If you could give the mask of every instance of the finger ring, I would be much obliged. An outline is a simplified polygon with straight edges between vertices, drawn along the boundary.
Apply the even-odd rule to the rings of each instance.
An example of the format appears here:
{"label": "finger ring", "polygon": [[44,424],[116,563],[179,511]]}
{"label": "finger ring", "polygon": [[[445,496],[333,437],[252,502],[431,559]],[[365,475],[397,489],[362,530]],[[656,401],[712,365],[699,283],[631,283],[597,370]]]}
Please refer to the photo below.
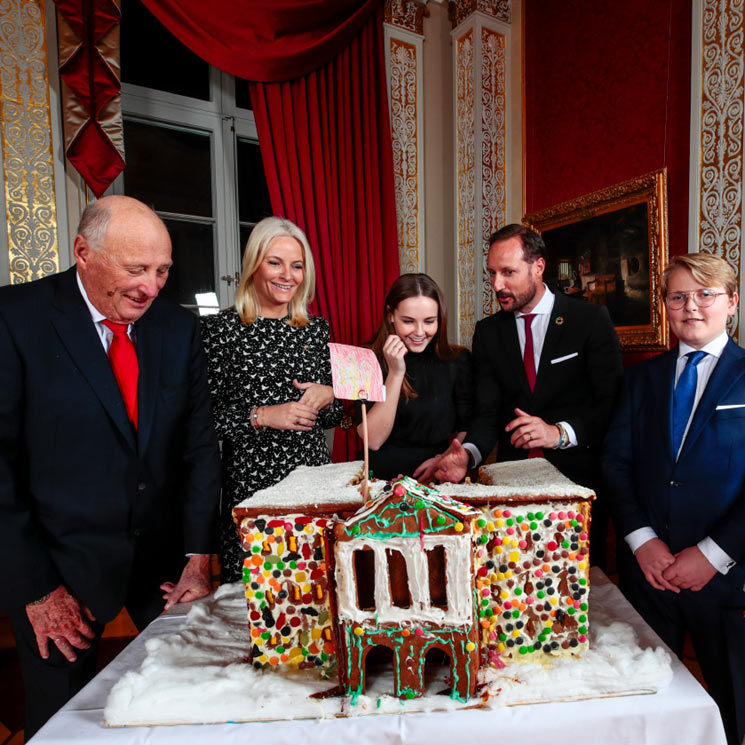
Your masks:
{"label": "finger ring", "polygon": [[532,436],[529,432],[527,435],[528,442],[532,440]]}

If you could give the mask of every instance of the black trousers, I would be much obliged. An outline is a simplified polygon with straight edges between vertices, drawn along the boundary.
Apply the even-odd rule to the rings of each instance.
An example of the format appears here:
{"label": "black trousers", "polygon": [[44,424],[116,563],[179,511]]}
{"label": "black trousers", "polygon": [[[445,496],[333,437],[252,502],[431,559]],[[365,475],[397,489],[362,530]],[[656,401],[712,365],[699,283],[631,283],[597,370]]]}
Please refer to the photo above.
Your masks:
{"label": "black trousers", "polygon": [[679,594],[654,589],[646,580],[631,552],[625,545],[619,553],[620,589],[644,619],[680,659],[682,655],[686,631],[690,635],[709,693],[718,705],[724,725],[729,745],[741,745],[745,736],[745,615],[745,593],[743,587],[745,572],[742,567],[734,567],[726,576],[718,573],[701,591],[682,590]]}

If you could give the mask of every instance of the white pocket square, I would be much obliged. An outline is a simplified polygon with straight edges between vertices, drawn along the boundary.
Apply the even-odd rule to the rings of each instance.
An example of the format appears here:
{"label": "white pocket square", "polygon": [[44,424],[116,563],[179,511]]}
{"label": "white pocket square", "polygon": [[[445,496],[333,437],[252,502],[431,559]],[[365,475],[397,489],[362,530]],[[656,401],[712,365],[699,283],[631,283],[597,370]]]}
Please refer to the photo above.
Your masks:
{"label": "white pocket square", "polygon": [[716,407],[716,410],[723,410],[730,409],[745,408],[745,404],[732,404],[728,405],[720,405]]}
{"label": "white pocket square", "polygon": [[551,364],[557,364],[575,357],[578,356],[578,352],[576,352],[557,358],[551,360]]}

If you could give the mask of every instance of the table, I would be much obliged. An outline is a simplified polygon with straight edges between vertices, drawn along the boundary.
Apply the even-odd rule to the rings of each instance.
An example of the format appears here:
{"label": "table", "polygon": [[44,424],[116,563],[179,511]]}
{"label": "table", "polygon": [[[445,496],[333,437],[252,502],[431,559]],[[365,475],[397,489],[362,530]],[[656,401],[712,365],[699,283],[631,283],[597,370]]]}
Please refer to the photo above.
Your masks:
{"label": "table", "polygon": [[[144,658],[147,639],[172,633],[181,625],[187,609],[178,606],[156,620],[31,739],[32,745],[165,745],[205,745],[213,741],[222,745],[261,743],[265,745],[323,745],[352,741],[356,745],[392,743],[431,745],[451,745],[454,736],[466,743],[513,742],[529,745],[680,745],[727,745],[716,704],[681,663],[673,655],[673,681],[657,694],[594,699],[585,701],[514,706],[491,710],[474,710],[443,713],[369,716],[342,719],[161,727],[104,728],[101,724],[103,708],[112,685],[128,670],[138,668]],[[632,624],[643,647],[663,645],[660,640],[642,620],[612,583],[595,567],[592,571],[592,591],[619,620]]]}

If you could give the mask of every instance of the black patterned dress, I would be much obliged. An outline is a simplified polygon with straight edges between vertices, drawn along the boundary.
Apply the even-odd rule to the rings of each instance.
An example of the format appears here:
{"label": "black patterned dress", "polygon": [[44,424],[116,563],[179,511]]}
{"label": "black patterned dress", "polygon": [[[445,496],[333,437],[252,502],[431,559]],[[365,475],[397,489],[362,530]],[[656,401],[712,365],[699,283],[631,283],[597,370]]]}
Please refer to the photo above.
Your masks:
{"label": "black patterned dress", "polygon": [[202,335],[208,363],[208,376],[218,437],[222,440],[223,484],[221,503],[221,546],[222,582],[232,582],[240,580],[244,552],[238,541],[237,530],[232,520],[232,508],[258,490],[271,486],[283,478],[298,465],[321,465],[330,462],[324,430],[340,424],[344,409],[338,400],[320,413],[312,430],[307,432],[266,428],[257,432],[250,423],[250,410],[256,406],[280,404],[301,399],[302,392],[293,387],[293,380],[331,385],[328,324],[324,318],[312,318],[306,327],[291,327],[285,319],[258,318],[252,325],[244,326],[235,310],[229,309],[202,319]]}

